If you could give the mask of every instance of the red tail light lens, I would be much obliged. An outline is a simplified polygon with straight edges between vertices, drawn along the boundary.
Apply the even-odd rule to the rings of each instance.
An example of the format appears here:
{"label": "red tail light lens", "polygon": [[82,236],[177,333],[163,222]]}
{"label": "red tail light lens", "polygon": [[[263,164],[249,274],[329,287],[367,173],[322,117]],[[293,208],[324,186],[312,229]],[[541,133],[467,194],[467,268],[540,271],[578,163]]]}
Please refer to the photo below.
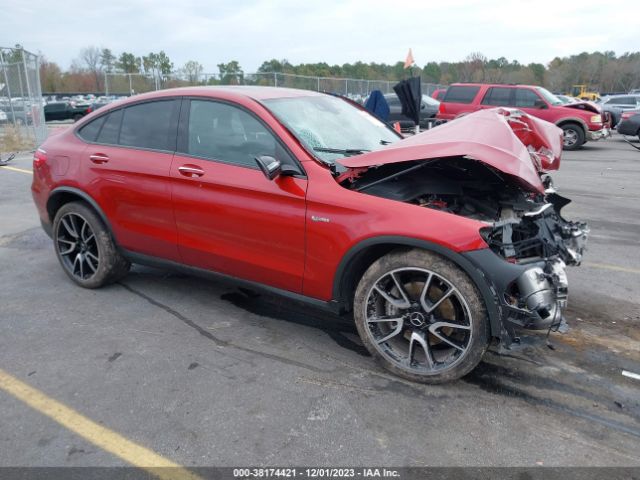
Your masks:
{"label": "red tail light lens", "polygon": [[638,112],[630,111],[622,113],[621,118],[622,119],[627,119],[634,115],[638,114]]}
{"label": "red tail light lens", "polygon": [[442,113],[446,113],[446,108],[444,102],[441,102],[439,106],[439,113],[444,114]]}
{"label": "red tail light lens", "polygon": [[40,148],[38,148],[35,152],[34,154],[33,161],[34,168],[38,168],[45,164],[47,159],[46,151]]}
{"label": "red tail light lens", "polygon": [[92,107],[88,107],[86,111],[87,114],[91,113],[93,111]]}

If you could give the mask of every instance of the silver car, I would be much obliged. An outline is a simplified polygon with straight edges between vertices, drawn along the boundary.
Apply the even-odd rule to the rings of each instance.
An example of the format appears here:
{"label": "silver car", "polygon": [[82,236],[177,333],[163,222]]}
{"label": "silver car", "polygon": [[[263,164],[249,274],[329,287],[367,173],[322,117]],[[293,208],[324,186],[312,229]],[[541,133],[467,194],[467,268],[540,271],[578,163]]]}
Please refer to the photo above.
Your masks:
{"label": "silver car", "polygon": [[623,111],[640,109],[640,94],[624,94],[620,95],[616,95],[606,96],[602,98],[599,104],[604,112],[608,112],[611,116],[611,127],[616,127],[619,122]]}
{"label": "silver car", "polygon": [[604,97],[601,102],[602,106],[617,108],[623,110],[633,110],[640,109],[640,94],[631,94],[627,95],[615,95]]}

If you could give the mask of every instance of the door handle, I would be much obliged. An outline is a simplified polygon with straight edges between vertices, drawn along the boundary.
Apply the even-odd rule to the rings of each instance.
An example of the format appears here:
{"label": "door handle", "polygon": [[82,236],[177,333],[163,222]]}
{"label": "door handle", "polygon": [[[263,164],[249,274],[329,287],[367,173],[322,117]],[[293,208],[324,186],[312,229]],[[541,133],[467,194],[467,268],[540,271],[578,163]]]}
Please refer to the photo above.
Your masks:
{"label": "door handle", "polygon": [[96,153],[97,154],[93,154],[89,157],[92,162],[96,164],[103,164],[108,162],[109,161],[109,157],[108,156],[104,154]]}
{"label": "door handle", "polygon": [[178,171],[184,176],[192,178],[196,177],[200,177],[204,175],[205,171],[196,166],[185,166],[178,167]]}

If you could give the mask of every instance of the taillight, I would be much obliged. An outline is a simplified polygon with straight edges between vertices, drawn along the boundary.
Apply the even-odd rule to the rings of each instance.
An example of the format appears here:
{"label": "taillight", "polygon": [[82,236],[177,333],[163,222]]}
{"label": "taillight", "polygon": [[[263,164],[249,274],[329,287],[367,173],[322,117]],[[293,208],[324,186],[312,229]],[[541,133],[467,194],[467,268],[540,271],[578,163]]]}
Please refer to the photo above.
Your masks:
{"label": "taillight", "polygon": [[627,119],[634,115],[638,114],[638,112],[630,111],[622,113],[621,118],[622,119]]}
{"label": "taillight", "polygon": [[444,102],[441,102],[439,106],[439,113],[443,114],[446,113],[446,110]]}
{"label": "taillight", "polygon": [[38,148],[35,152],[34,154],[33,161],[34,168],[38,168],[45,164],[47,159],[46,151],[40,148]]}
{"label": "taillight", "polygon": [[88,114],[92,112],[92,110],[93,112],[92,107],[88,107],[86,111],[86,114]]}

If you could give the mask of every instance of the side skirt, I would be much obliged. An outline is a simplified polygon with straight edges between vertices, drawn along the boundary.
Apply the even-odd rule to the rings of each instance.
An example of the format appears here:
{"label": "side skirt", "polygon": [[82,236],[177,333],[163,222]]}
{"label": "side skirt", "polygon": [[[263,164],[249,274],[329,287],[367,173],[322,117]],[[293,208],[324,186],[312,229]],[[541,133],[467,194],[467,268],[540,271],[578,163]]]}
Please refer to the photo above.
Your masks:
{"label": "side skirt", "polygon": [[155,268],[166,269],[183,273],[189,275],[200,277],[215,282],[225,283],[255,291],[283,297],[301,303],[309,305],[334,314],[338,314],[340,310],[338,301],[333,300],[329,301],[325,301],[293,292],[224,274],[163,259],[134,252],[122,249],[120,249],[121,253],[132,263],[144,265]]}

